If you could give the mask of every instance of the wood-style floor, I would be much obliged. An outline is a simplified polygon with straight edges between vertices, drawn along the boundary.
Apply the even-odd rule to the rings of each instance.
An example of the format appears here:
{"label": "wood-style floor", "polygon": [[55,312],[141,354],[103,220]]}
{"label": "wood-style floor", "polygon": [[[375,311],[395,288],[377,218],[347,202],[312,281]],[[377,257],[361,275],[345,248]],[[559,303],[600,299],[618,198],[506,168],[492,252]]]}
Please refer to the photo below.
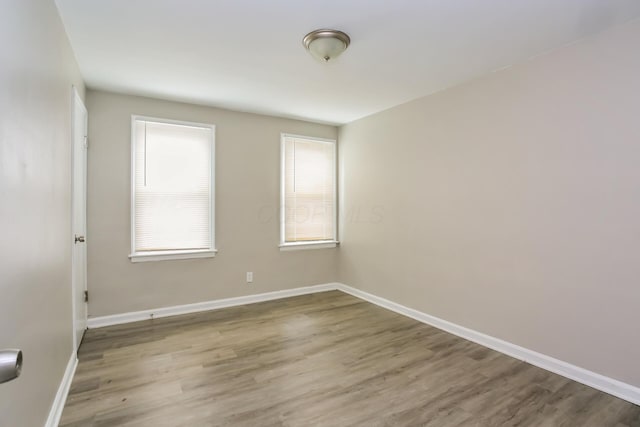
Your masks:
{"label": "wood-style floor", "polygon": [[342,293],[334,291],[196,314],[146,321],[88,331],[80,352],[80,361],[62,417],[61,426],[407,426],[549,426],[640,427],[640,407]]}

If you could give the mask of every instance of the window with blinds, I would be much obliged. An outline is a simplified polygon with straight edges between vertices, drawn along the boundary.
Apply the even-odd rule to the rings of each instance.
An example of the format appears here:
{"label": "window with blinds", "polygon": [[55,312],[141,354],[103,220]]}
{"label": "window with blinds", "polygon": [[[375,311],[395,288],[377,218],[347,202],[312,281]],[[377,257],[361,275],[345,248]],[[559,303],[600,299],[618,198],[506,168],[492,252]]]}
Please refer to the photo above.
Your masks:
{"label": "window with blinds", "polygon": [[132,118],[132,258],[148,256],[176,255],[190,253],[213,253],[213,184],[214,126],[201,124],[137,117]]}
{"label": "window with blinds", "polygon": [[282,187],[281,242],[282,246],[319,242],[336,242],[336,141],[282,134]]}

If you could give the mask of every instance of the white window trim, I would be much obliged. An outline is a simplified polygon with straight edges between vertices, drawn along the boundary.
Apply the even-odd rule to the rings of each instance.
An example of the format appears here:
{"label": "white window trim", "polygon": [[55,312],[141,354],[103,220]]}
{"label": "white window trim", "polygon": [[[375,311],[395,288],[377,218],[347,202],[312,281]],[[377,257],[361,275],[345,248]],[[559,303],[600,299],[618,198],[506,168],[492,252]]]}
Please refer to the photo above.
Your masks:
{"label": "white window trim", "polygon": [[186,250],[182,251],[156,251],[140,252],[128,255],[132,263],[152,261],[173,260],[187,259],[206,258],[215,257],[217,250]]}
{"label": "white window trim", "polygon": [[[131,252],[128,256],[132,263],[151,261],[174,260],[185,259],[208,258],[214,257],[217,252],[215,241],[215,150],[216,143],[215,125],[211,124],[176,120],[146,116],[138,115],[131,115],[131,174],[130,178],[131,192],[130,219],[131,235]],[[135,252],[135,152],[136,148],[135,143],[135,120],[151,121],[161,123],[190,126],[212,128],[212,134],[211,161],[210,176],[209,197],[210,202],[209,213],[209,224],[211,248],[207,249],[191,250],[144,251],[140,252]]]}
{"label": "white window trim", "polygon": [[[339,243],[337,238],[338,234],[338,185],[337,148],[337,141],[333,139],[320,138],[288,133],[281,133],[280,174],[280,243],[279,245],[280,251],[287,251],[313,249],[335,248]],[[334,202],[333,206],[334,228],[334,235],[332,240],[307,241],[299,242],[285,242],[285,216],[286,212],[285,205],[285,137],[305,139],[333,144],[334,148]]]}
{"label": "white window trim", "polygon": [[307,250],[312,249],[318,249],[335,248],[340,243],[335,240],[325,240],[323,241],[295,242],[292,242],[280,245],[280,251]]}

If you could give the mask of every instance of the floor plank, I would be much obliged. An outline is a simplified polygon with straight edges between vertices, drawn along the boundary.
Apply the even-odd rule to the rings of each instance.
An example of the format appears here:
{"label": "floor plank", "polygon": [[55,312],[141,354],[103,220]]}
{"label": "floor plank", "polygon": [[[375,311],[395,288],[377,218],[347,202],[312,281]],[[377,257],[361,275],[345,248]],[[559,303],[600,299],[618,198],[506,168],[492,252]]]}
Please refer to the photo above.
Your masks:
{"label": "floor plank", "polygon": [[640,427],[640,407],[337,291],[333,291],[244,306],[89,330],[80,349],[80,360],[60,423],[61,427],[156,426],[516,426]]}

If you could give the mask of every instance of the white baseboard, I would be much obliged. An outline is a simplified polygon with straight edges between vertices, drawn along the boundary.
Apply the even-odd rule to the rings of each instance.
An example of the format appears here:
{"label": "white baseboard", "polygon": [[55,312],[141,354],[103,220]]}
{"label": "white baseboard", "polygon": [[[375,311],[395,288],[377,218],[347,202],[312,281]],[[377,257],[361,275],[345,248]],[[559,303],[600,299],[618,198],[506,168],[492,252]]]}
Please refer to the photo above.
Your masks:
{"label": "white baseboard", "polygon": [[212,310],[326,291],[338,290],[429,325],[549,371],[563,376],[640,406],[640,388],[631,385],[517,345],[456,324],[402,305],[341,283],[328,283],[324,284],[252,295],[203,302],[93,318],[88,320],[88,328],[95,328],[157,318]]}
{"label": "white baseboard", "polygon": [[338,283],[324,284],[251,295],[203,302],[126,313],[92,318],[88,318],[88,328],[90,329],[151,319],[212,310],[273,300],[314,293],[329,291],[338,289]]}
{"label": "white baseboard", "polygon": [[46,422],[44,427],[57,427],[60,421],[74,375],[78,362],[75,351],[71,356],[59,387],[52,405]]}
{"label": "white baseboard", "polygon": [[549,371],[638,405],[640,405],[640,388],[631,385],[534,351],[508,342],[424,313],[338,282],[337,289],[369,302],[458,336]]}

